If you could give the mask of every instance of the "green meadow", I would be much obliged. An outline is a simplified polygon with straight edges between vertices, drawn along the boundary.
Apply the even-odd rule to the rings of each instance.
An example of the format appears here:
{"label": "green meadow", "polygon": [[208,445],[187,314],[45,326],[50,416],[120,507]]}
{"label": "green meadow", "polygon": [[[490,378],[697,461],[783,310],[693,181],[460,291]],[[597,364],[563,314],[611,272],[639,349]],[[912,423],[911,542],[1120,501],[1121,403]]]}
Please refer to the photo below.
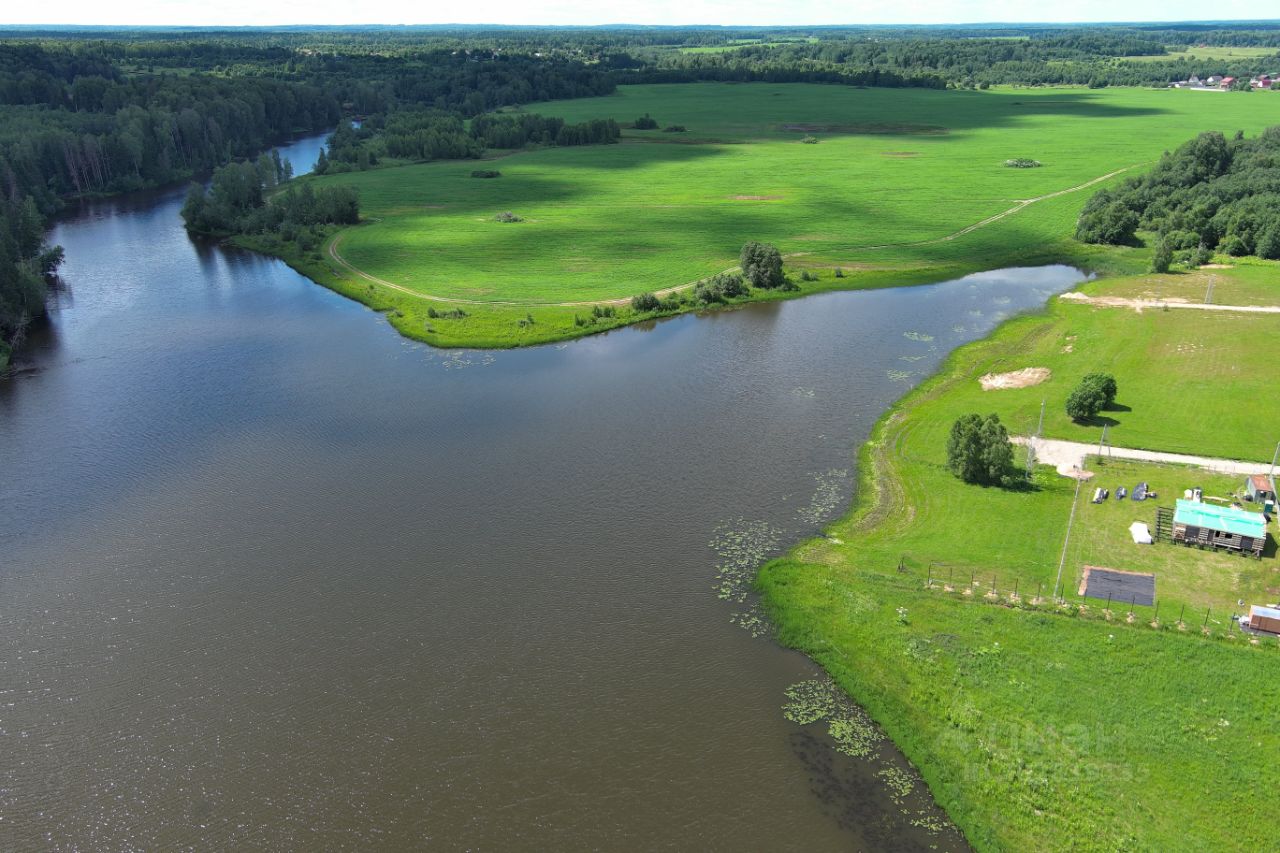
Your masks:
{"label": "green meadow", "polygon": [[[387,311],[401,311],[397,324],[405,333],[442,345],[509,346],[583,334],[638,319],[624,305],[630,295],[679,287],[734,266],[740,245],[753,238],[779,245],[793,274],[811,270],[819,279],[802,291],[920,283],[1017,263],[1063,261],[1108,270],[1107,254],[1069,240],[1076,214],[1097,185],[1082,186],[1123,169],[1134,173],[1202,129],[1255,132],[1269,124],[1273,93],[1234,94],[1208,101],[1199,93],[1167,90],[998,89],[984,92],[873,89],[797,84],[688,84],[622,87],[609,97],[537,104],[528,109],[577,121],[606,116],[626,123],[643,114],[688,129],[683,133],[626,130],[619,145],[499,152],[484,166],[502,171],[499,179],[472,179],[475,162],[437,162],[319,178],[359,187],[365,224],[343,231],[321,259],[296,259],[307,274]],[[467,318],[428,323],[424,296],[463,302]],[[595,326],[576,325],[573,318],[600,301],[618,301],[621,315]],[[1005,159],[1038,159],[1041,168],[1008,169]],[[503,211],[515,212],[523,222],[496,222]]]}
{"label": "green meadow", "polygon": [[[1085,464],[1096,476],[1080,489],[1048,466],[1038,466],[1024,487],[987,488],[962,484],[946,468],[945,444],[951,424],[963,412],[998,412],[1016,435],[1034,431],[1041,400],[1046,400],[1046,435],[1096,443],[1103,424],[1075,425],[1062,412],[1065,395],[1082,374],[1100,369],[1115,374],[1120,388],[1116,408],[1105,413],[1112,443],[1219,456],[1270,460],[1280,408],[1267,368],[1280,356],[1280,316],[1090,307],[1056,299],[1043,314],[1010,320],[989,338],[956,351],[940,371],[886,413],[859,455],[859,490],[850,515],[761,570],[758,585],[783,642],[811,655],[880,722],[919,768],[936,796],[977,849],[1200,850],[1266,846],[1280,809],[1269,792],[1277,777],[1260,758],[1280,746],[1267,689],[1280,662],[1280,642],[1233,631],[1231,617],[1246,605],[1280,600],[1280,567],[1273,538],[1261,560],[1161,543],[1134,545],[1127,528],[1135,520],[1154,526],[1155,512],[1195,485],[1222,499],[1241,491],[1245,478],[1172,465],[1091,457]],[[1085,564],[1156,574],[1155,607],[1079,598],[1078,585]],[[1280,265],[1259,263],[1211,271],[1240,291],[1280,303]],[[1054,371],[1048,382],[1024,389],[981,390],[982,375],[1039,366]],[[1089,502],[1094,487],[1132,486],[1144,480],[1161,496],[1150,502]],[[1087,288],[1099,296],[1136,287],[1177,287],[1176,274],[1166,283],[1144,276],[1093,282]],[[1051,598],[1060,581],[1064,605]]]}
{"label": "green meadow", "polygon": [[1242,60],[1277,55],[1278,50],[1274,47],[1232,46],[1198,46],[1189,48],[1184,52],[1174,52],[1163,55],[1125,57],[1126,61],[1162,61],[1170,59],[1183,58],[1198,60]]}
{"label": "green meadow", "polygon": [[[1268,462],[1280,436],[1266,424],[1279,422],[1280,404],[1275,395],[1276,380],[1267,367],[1280,357],[1280,315],[1149,308],[1137,313],[1131,309],[1077,304],[1057,298],[1049,310],[1052,323],[1038,317],[1013,321],[995,333],[993,356],[980,365],[984,374],[1040,367],[1053,371],[1051,380],[1031,387],[984,391],[977,381],[957,386],[947,397],[949,413],[996,411],[1012,432],[1025,435],[1036,432],[1042,400],[1045,404],[1044,436],[1096,444],[1106,424],[1110,443],[1117,446]],[[1100,370],[1115,376],[1121,388],[1116,407],[1087,424],[1074,423],[1065,413],[1065,399],[1084,374]],[[1270,264],[1273,304],[1280,304],[1280,268]],[[1105,280],[1094,287],[1106,294]]]}

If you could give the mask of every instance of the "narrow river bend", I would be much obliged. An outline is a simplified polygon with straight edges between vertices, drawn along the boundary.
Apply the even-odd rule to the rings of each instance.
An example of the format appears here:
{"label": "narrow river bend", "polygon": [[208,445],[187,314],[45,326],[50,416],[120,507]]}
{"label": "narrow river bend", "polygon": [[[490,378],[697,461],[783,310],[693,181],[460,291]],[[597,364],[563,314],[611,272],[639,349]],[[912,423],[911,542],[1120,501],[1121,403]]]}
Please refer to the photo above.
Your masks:
{"label": "narrow river bend", "polygon": [[[68,256],[52,316],[0,390],[0,849],[307,849],[434,846],[444,849],[958,849],[963,839],[914,827],[928,796],[894,802],[872,763],[836,754],[821,734],[783,719],[784,688],[817,675],[812,664],[733,623],[737,605],[717,597],[716,531],[771,528],[786,546],[847,507],[854,452],[882,411],[952,350],[1082,278],[1070,268],[1002,271],[926,287],[833,294],[633,328],[564,345],[498,353],[442,352],[401,339],[381,318],[264,257],[190,240],[179,223],[180,188],[88,205],[54,229]],[[320,142],[308,138],[284,151],[299,167],[313,162]]]}

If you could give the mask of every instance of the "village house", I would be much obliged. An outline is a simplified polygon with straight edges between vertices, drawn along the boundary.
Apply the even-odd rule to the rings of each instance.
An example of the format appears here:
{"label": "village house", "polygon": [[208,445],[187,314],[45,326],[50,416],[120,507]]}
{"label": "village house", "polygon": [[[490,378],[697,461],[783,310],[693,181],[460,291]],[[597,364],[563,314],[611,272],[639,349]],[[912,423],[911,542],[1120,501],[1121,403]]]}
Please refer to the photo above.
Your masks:
{"label": "village house", "polygon": [[1214,549],[1223,548],[1260,558],[1267,538],[1266,521],[1262,514],[1231,507],[1216,505],[1193,500],[1178,499],[1176,505],[1172,528],[1172,540],[1188,546],[1210,547]]}

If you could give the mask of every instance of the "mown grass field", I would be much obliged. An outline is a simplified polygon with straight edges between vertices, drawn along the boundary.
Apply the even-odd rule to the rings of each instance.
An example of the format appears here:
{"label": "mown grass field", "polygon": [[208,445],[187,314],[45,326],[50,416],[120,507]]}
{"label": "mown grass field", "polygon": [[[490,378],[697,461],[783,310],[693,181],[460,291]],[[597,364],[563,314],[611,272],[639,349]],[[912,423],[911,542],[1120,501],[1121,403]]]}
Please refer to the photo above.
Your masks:
{"label": "mown grass field", "polygon": [[[996,332],[998,344],[981,372],[1000,373],[1030,367],[1049,367],[1053,377],[1039,386],[985,392],[976,381],[957,386],[947,397],[947,415],[971,411],[998,412],[1011,430],[1027,436],[1036,430],[1042,401],[1046,401],[1045,436],[1097,444],[1106,423],[1112,445],[1246,460],[1269,461],[1279,436],[1267,424],[1280,423],[1280,407],[1270,366],[1280,355],[1280,315],[1148,309],[1139,313],[1129,309],[1074,304],[1056,299],[1050,310],[1051,322],[1038,318],[1017,321]],[[1099,370],[1114,374],[1120,386],[1116,409],[1103,412],[1092,424],[1074,423],[1065,413],[1065,399],[1084,374]],[[1280,304],[1280,267],[1272,266],[1272,287]],[[1106,282],[1099,282],[1094,288],[1106,294]]]}
{"label": "mown grass field", "polygon": [[[1031,260],[1085,262],[1098,254],[1069,240],[1077,213],[1096,186],[1022,206],[1021,202],[1062,192],[1121,169],[1139,170],[1202,129],[1255,132],[1269,123],[1272,93],[1235,94],[1210,103],[1194,92],[1157,90],[999,89],[985,92],[867,89],[817,85],[696,84],[623,87],[613,96],[535,105],[529,109],[578,121],[602,116],[629,122],[646,111],[664,125],[684,124],[686,134],[627,130],[620,145],[518,152],[486,164],[503,172],[499,179],[471,179],[474,163],[443,162],[327,177],[322,181],[357,185],[367,223],[342,233],[340,255],[365,274],[424,294],[479,303],[469,321],[486,332],[435,323],[430,334],[411,302],[399,309],[413,320],[402,327],[432,342],[507,345],[583,333],[560,303],[609,300],[683,285],[734,266],[740,245],[752,238],[778,244],[793,270],[808,268],[828,277],[837,266],[850,274],[822,287],[863,287],[929,281]],[[537,336],[510,328],[539,309],[547,313]],[[347,279],[362,294],[370,283],[330,263],[329,277]],[[1002,163],[1017,156],[1038,159],[1043,168],[1013,170]],[[950,235],[1015,208],[1007,217],[950,240]],[[496,222],[495,215],[510,209],[525,219],[517,224]]]}
{"label": "mown grass field", "polygon": [[1163,275],[1142,274],[1111,278],[1082,285],[1079,290],[1089,295],[1105,290],[1108,296],[1143,300],[1197,303],[1211,302],[1224,305],[1263,306],[1280,306],[1280,289],[1277,285],[1280,273],[1273,263],[1245,257],[1230,259],[1230,271],[1211,267],[1194,270],[1176,270]]}
{"label": "mown grass field", "polygon": [[[1265,368],[1280,355],[1280,316],[1093,308],[1056,301],[1044,315],[1014,319],[988,339],[957,350],[941,371],[888,411],[861,452],[859,496],[851,515],[762,570],[757,582],[784,642],[813,656],[880,721],[918,767],[945,808],[978,849],[1197,850],[1266,847],[1280,808],[1268,793],[1280,775],[1253,759],[1280,746],[1267,689],[1280,665],[1280,645],[1274,638],[1254,642],[1232,629],[1231,616],[1247,604],[1280,600],[1280,567],[1273,540],[1262,561],[1164,544],[1135,546],[1127,531],[1135,519],[1154,526],[1154,511],[1194,485],[1227,498],[1245,479],[1176,466],[1092,459],[1087,466],[1098,475],[1075,496],[1074,482],[1041,465],[1027,489],[985,488],[962,484],[946,470],[945,439],[958,414],[998,411],[1017,433],[1033,431],[1041,397],[1047,399],[1046,434],[1096,442],[1100,428],[1072,425],[1061,411],[1067,386],[1090,370],[1112,370],[1121,385],[1112,440],[1205,455],[1270,459],[1280,404]],[[1155,573],[1157,608],[1114,603],[1108,619],[1102,602],[1076,597],[1084,564]],[[1017,390],[981,391],[979,376],[1028,366],[1051,366],[1055,377],[1043,385]],[[1157,501],[1088,503],[1093,487],[1132,486],[1143,479],[1161,495]],[[1280,265],[1261,265],[1214,271],[1256,294],[1265,284],[1257,269],[1271,270],[1271,287],[1280,293]],[[1065,608],[1051,601],[1074,499],[1077,510],[1061,571]],[[1109,295],[1110,281],[1090,288]]]}

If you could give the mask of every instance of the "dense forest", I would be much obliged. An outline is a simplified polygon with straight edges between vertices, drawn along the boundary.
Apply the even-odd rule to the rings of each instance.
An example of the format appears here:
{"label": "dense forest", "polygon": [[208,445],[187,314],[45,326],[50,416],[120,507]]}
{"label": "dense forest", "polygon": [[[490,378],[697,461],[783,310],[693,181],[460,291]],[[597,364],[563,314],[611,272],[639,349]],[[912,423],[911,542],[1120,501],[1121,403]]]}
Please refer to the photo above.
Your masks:
{"label": "dense forest", "polygon": [[1133,243],[1138,229],[1156,233],[1157,265],[1166,268],[1173,260],[1195,258],[1203,263],[1206,251],[1215,249],[1233,256],[1251,255],[1280,260],[1280,125],[1250,139],[1238,134],[1230,141],[1218,132],[1204,133],[1163,157],[1150,173],[1094,195],[1081,213],[1076,236],[1086,242],[1120,244]]}
{"label": "dense forest", "polygon": [[[222,233],[262,227],[273,232],[322,227],[328,204],[272,190],[286,176],[266,173],[257,157],[267,146],[292,134],[337,127],[319,172],[369,169],[384,161],[478,158],[487,149],[542,145],[579,145],[615,142],[621,129],[608,119],[573,125],[532,112],[493,113],[504,107],[607,94],[625,83],[715,81],[807,82],[878,87],[984,87],[996,84],[1161,85],[1193,75],[1247,75],[1280,69],[1280,25],[1260,22],[1236,25],[877,27],[673,27],[543,28],[489,26],[219,29],[13,29],[0,32],[0,339],[10,345],[41,310],[44,276],[60,257],[38,239],[43,223],[74,197],[122,192],[204,176],[236,162],[256,171],[263,197],[230,202],[230,185],[212,189],[192,212],[193,228]],[[1205,45],[1276,47],[1276,54],[1232,60],[1191,59],[1188,50]],[[1259,237],[1241,225],[1213,235],[1256,251]]]}

